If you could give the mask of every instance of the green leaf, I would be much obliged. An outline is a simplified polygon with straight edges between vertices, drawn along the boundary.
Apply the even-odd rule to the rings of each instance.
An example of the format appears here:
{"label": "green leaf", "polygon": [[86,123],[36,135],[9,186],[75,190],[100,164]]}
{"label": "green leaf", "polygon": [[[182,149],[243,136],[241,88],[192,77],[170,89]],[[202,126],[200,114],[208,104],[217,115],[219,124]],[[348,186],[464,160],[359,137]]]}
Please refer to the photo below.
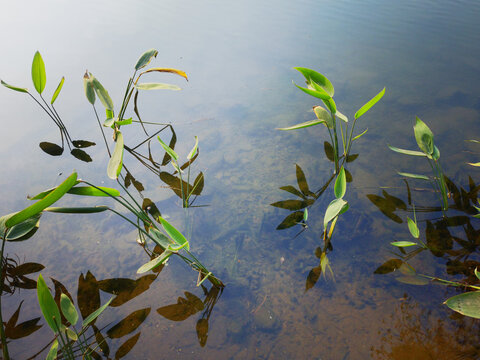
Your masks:
{"label": "green leaf", "polygon": [[106,187],[80,186],[76,187],[72,187],[68,192],[70,194],[80,195],[84,196],[88,196],[105,197],[109,196],[111,197],[120,196],[120,192],[117,189]]}
{"label": "green leaf", "polygon": [[114,298],[115,297],[112,297],[102,306],[98,309],[91,313],[82,323],[82,328],[84,328],[87,326],[99,316],[109,305]]}
{"label": "green leaf", "polygon": [[135,70],[138,70],[144,67],[149,64],[152,58],[157,56],[158,52],[157,50],[152,48],[153,49],[148,50],[141,55],[137,62],[135,66]]}
{"label": "green leaf", "polygon": [[164,149],[170,156],[170,157],[176,161],[178,160],[178,154],[166,144],[162,141],[160,137],[159,136],[157,137],[161,145]]}
{"label": "green leaf", "polygon": [[12,85],[10,85],[6,83],[2,80],[0,80],[0,83],[4,86],[12,90],[25,93],[28,93],[28,89],[24,88],[17,87]]}
{"label": "green leaf", "polygon": [[329,222],[333,220],[334,218],[340,214],[342,210],[346,207],[348,203],[344,200],[341,198],[337,198],[332,201],[327,208],[324,218],[324,228],[326,229]]}
{"label": "green leaf", "polygon": [[444,304],[448,306],[451,309],[463,315],[475,318],[480,319],[480,291],[476,291],[474,292],[469,292],[457,295],[448,299]]}
{"label": "green leaf", "polygon": [[333,97],[334,93],[334,88],[331,82],[323,75],[313,70],[307,68],[301,67],[295,67],[294,69],[298,70],[304,76],[308,83],[314,82],[322,88],[329,96],[329,97]]}
{"label": "green leaf", "polygon": [[337,199],[343,198],[346,192],[346,179],[345,170],[343,166],[342,166],[337,176],[334,186],[334,193]]}
{"label": "green leaf", "polygon": [[322,123],[326,125],[326,122],[323,120],[312,120],[306,122],[297,124],[290,127],[282,128],[277,128],[277,130],[287,131],[292,130],[294,130],[302,128],[310,127],[315,125],[322,124]]}
{"label": "green leaf", "polygon": [[402,149],[389,145],[388,146],[392,151],[403,154],[408,155],[425,157],[427,156],[425,153],[417,151],[411,150]]}
{"label": "green leaf", "polygon": [[368,128],[365,130],[360,134],[356,136],[352,139],[352,142],[358,139],[363,136],[363,135],[367,133],[368,129]]}
{"label": "green leaf", "polygon": [[111,127],[113,126],[115,122],[115,118],[108,118],[104,121],[103,126],[106,127]]}
{"label": "green leaf", "polygon": [[93,84],[93,76],[87,72],[84,75],[83,80],[84,90],[88,101],[93,105],[94,105],[96,99],[95,92]]}
{"label": "green leaf", "polygon": [[355,113],[354,118],[357,119],[367,112],[371,107],[372,107],[384,96],[385,92],[385,88],[382,89],[384,90],[382,90],[369,101],[364,105]]}
{"label": "green leaf", "polygon": [[402,176],[416,179],[427,180],[427,181],[430,180],[428,176],[423,175],[419,174],[415,174],[402,172],[397,172],[398,174]]}
{"label": "green leaf", "polygon": [[423,121],[416,117],[416,122],[414,126],[414,131],[416,140],[419,147],[424,153],[430,155],[430,156],[434,153],[434,149],[433,134],[427,125]]}
{"label": "green leaf", "polygon": [[327,100],[322,100],[322,101],[332,114],[336,114],[337,110],[335,100],[334,102],[333,98],[331,98]]}
{"label": "green leaf", "polygon": [[417,225],[415,221],[414,221],[408,217],[407,216],[408,227],[411,234],[414,238],[419,238],[419,230]]}
{"label": "green leaf", "polygon": [[56,213],[75,214],[86,214],[103,212],[104,211],[109,210],[109,206],[96,206],[92,207],[49,207],[45,209],[44,210],[44,211]]}
{"label": "green leaf", "polygon": [[78,320],[79,317],[76,309],[72,302],[68,296],[62,293],[60,299],[60,307],[63,314],[67,320],[68,321],[69,321],[72,326],[76,324]]}
{"label": "green leaf", "polygon": [[62,89],[65,79],[63,76],[53,95],[51,101],[52,106],[58,96],[60,92]]}
{"label": "green leaf", "polygon": [[78,340],[78,335],[72,329],[68,328],[67,327],[64,331],[69,339],[75,342],[76,341]]}
{"label": "green leaf", "polygon": [[171,239],[181,246],[185,246],[188,251],[189,249],[189,244],[187,239],[172,225],[166,220],[164,218],[160,217],[159,219],[164,229]]}
{"label": "green leaf", "polygon": [[[41,212],[12,227],[8,231],[6,237],[6,241],[18,241],[25,240],[31,237],[35,233],[38,228],[40,218],[42,213]],[[0,240],[4,235],[7,229],[5,226],[6,221],[17,213],[13,213],[0,217]]]}
{"label": "green leaf", "polygon": [[58,308],[53,297],[50,292],[41,274],[40,274],[37,281],[37,295],[40,307],[44,317],[46,321],[49,326],[54,332],[58,332],[58,328],[57,324],[60,325],[61,323],[61,316]]}
{"label": "green leaf", "polygon": [[36,90],[40,94],[42,93],[45,87],[46,83],[46,78],[45,65],[41,56],[39,52],[37,51],[34,56],[34,58],[32,64],[32,80]]}
{"label": "green leaf", "polygon": [[409,276],[401,276],[396,278],[397,281],[407,284],[414,285],[426,285],[430,283],[430,282],[428,279],[421,277],[413,275]]}
{"label": "green leaf", "polygon": [[319,120],[321,120],[325,121],[328,128],[332,129],[335,127],[335,123],[333,118],[329,112],[327,110],[320,106],[315,106],[313,109],[315,114]]}
{"label": "green leaf", "polygon": [[390,244],[397,247],[406,247],[419,245],[417,243],[408,241],[399,241],[397,242],[391,242]]}
{"label": "green leaf", "polygon": [[58,345],[58,341],[56,340],[55,339],[47,355],[46,360],[53,360],[57,359]]}
{"label": "green leaf", "polygon": [[308,219],[308,210],[309,209],[305,208],[303,214],[303,220],[305,223]]}
{"label": "green leaf", "polygon": [[348,123],[348,117],[343,114],[337,110],[335,115],[339,118],[346,123]]}
{"label": "green leaf", "polygon": [[194,146],[187,156],[187,159],[190,160],[191,160],[196,153],[197,152],[198,144],[198,138],[199,137],[195,136],[195,142]]}
{"label": "green leaf", "polygon": [[319,98],[323,100],[327,100],[331,98],[329,94],[325,92],[310,89],[301,87],[297,85],[294,83],[295,86],[306,93],[312,96]]}
{"label": "green leaf", "polygon": [[175,90],[177,91],[182,89],[179,86],[171,84],[159,83],[141,83],[137,85],[134,87],[140,90]]}
{"label": "green leaf", "polygon": [[155,228],[152,228],[149,230],[149,234],[154,242],[158,245],[164,249],[167,249],[172,243],[172,241],[165,235]]}
{"label": "green leaf", "polygon": [[[114,107],[113,102],[108,93],[108,92],[98,80],[97,78],[93,77],[92,78],[92,85],[95,92],[106,109],[112,111],[114,110]],[[88,94],[87,97],[88,99]]]}
{"label": "green leaf", "polygon": [[107,167],[107,174],[110,179],[116,180],[122,169],[123,160],[124,146],[123,134],[119,131],[117,131],[117,135],[115,147]]}
{"label": "green leaf", "polygon": [[143,265],[137,270],[137,274],[142,274],[153,269],[158,266],[165,263],[168,259],[168,258],[174,253],[168,250],[165,250],[162,254],[147,263]]}
{"label": "green leaf", "polygon": [[477,270],[477,268],[475,268],[474,270],[475,276],[478,277],[476,278],[480,280],[480,274]]}
{"label": "green leaf", "polygon": [[67,179],[54,190],[42,199],[37,202],[14,215],[6,221],[5,226],[8,228],[20,223],[29,218],[37,214],[54,203],[58,200],[75,184],[77,177],[77,173],[73,172]]}
{"label": "green leaf", "polygon": [[[132,118],[127,118],[129,119],[124,119],[115,121],[115,123],[121,126],[124,125],[128,125],[132,124]],[[105,122],[104,125],[105,127]]]}
{"label": "green leaf", "polygon": [[431,156],[432,159],[436,161],[440,158],[440,152],[438,148],[434,144],[434,150],[432,155]]}

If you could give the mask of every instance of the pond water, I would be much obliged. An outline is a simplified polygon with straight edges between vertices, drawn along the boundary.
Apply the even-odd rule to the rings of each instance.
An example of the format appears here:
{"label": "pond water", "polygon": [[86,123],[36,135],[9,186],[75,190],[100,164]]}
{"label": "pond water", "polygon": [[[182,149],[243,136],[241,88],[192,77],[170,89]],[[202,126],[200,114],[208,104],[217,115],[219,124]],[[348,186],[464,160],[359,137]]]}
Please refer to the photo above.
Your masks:
{"label": "pond water", "polygon": [[[2,4],[0,78],[8,83],[32,89],[30,71],[33,54],[39,49],[46,64],[48,100],[63,74],[67,80],[55,106],[73,138],[93,141],[98,145],[85,149],[94,161],[85,164],[66,152],[60,157],[49,156],[37,146],[42,141],[60,143],[58,129],[27,95],[0,88],[2,176],[0,180],[1,215],[29,206],[28,196],[59,184],[75,169],[81,178],[95,184],[119,188],[107,175],[108,155],[94,114],[84,94],[82,78],[87,68],[107,87],[117,110],[138,57],[152,46],[160,52],[150,65],[185,70],[190,81],[168,74],[151,74],[151,80],[181,85],[182,91],[153,91],[140,94],[138,105],[143,121],[171,123],[177,138],[175,149],[184,159],[194,143],[194,135],[199,137],[199,156],[191,166],[193,177],[203,171],[204,187],[193,208],[183,209],[180,200],[168,186],[126,152],[124,164],[144,187],[141,196],[152,199],[164,217],[188,236],[192,253],[227,286],[222,290],[196,286],[197,274],[176,256],[162,270],[138,276],[136,270],[150,258],[137,243],[135,227],[111,212],[87,215],[43,214],[38,232],[28,241],[7,243],[5,251],[12,264],[42,263],[41,273],[53,291],[53,278],[68,290],[81,312],[115,295],[115,300],[96,322],[96,340],[103,345],[95,349],[100,358],[178,359],[472,359],[480,357],[478,320],[459,315],[441,303],[465,289],[431,283],[421,286],[398,282],[400,275],[384,264],[395,264],[399,253],[390,242],[412,240],[406,224],[415,204],[421,239],[431,247],[409,258],[408,263],[421,274],[475,284],[474,268],[479,264],[480,225],[472,206],[478,194],[479,169],[466,164],[479,161],[479,145],[464,140],[480,138],[480,24],[480,3],[469,1],[240,1],[88,1],[76,4],[51,0]],[[321,101],[294,88],[304,81],[296,66],[315,69],[328,77],[334,85],[336,106],[351,119],[361,106],[386,86],[386,96],[356,123],[358,133],[368,128],[367,134],[353,144],[353,153],[360,155],[346,166],[351,176],[345,197],[351,208],[339,218],[327,255],[331,269],[320,272],[324,212],[334,196],[333,183],[309,206],[308,229],[299,224],[280,231],[276,229],[292,211],[271,204],[299,198],[279,188],[291,185],[297,187],[297,169],[301,168],[311,191],[320,190],[332,175],[333,165],[326,157],[323,144],[330,139],[324,126],[285,132],[275,129],[314,119],[312,107]],[[44,358],[53,335],[41,316],[32,282],[13,277],[15,293],[2,295],[2,313],[5,323],[10,319],[9,350],[13,359]],[[437,197],[420,181],[408,180],[408,185],[396,172],[430,173],[425,161],[391,152],[386,145],[417,149],[412,127],[418,115],[433,130],[446,176],[450,179],[450,208],[443,218]],[[58,203],[63,206],[116,205],[110,200],[66,196]],[[132,147],[146,138],[139,124],[124,127],[125,143]],[[155,159],[162,159],[165,152],[154,138],[150,146]],[[165,141],[171,140],[169,128],[160,134]],[[160,129],[148,124],[150,135]],[[96,103],[97,108],[103,121],[103,107]],[[174,172],[169,164],[160,171]],[[131,106],[126,115],[136,117]],[[14,315],[21,304],[16,326]],[[38,271],[26,277],[37,279]]]}

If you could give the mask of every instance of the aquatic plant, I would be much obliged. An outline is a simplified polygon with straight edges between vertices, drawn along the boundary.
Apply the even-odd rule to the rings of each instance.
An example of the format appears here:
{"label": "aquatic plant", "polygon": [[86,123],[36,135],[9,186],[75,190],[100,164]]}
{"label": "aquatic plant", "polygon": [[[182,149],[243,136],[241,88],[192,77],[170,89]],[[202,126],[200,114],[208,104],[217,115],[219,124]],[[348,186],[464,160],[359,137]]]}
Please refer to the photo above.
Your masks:
{"label": "aquatic plant", "polygon": [[73,156],[83,161],[88,162],[93,161],[87,153],[80,149],[96,145],[92,142],[83,140],[73,140],[67,130],[60,116],[54,107],[54,103],[62,90],[65,79],[63,76],[53,94],[49,104],[46,101],[42,95],[46,85],[46,73],[44,61],[38,50],[34,56],[32,64],[32,78],[33,84],[40,98],[41,102],[30,93],[28,89],[11,85],[0,79],[0,83],[4,86],[15,91],[28,94],[42,109],[46,113],[59,129],[61,137],[61,146],[48,142],[41,142],[39,145],[42,150],[52,156],[58,156],[63,153],[65,140]]}
{"label": "aquatic plant", "polygon": [[416,122],[414,126],[414,133],[417,144],[421,151],[418,151],[402,149],[389,145],[388,146],[392,151],[410,156],[425,157],[434,173],[433,178],[422,174],[417,174],[402,172],[398,172],[398,174],[405,177],[423,180],[430,182],[434,191],[440,194],[442,206],[442,210],[445,211],[448,209],[448,191],[445,180],[445,177],[439,162],[440,155],[440,151],[434,144],[434,135],[430,129],[420,118],[416,117]]}
{"label": "aquatic plant", "polygon": [[[350,153],[352,143],[366,133],[368,129],[359,134],[354,137],[354,131],[357,119],[364,115],[371,108],[385,95],[385,88],[383,89],[357,111],[354,115],[354,120],[350,132],[348,128],[349,124],[348,117],[344,115],[339,111],[333,98],[334,94],[334,88],[330,80],[323,75],[311,69],[300,67],[294,68],[299,71],[305,78],[307,86],[306,88],[295,85],[299,89],[312,96],[321,99],[326,107],[326,109],[321,106],[314,106],[313,109],[317,119],[298,124],[288,127],[279,129],[284,131],[301,129],[321,124],[325,125],[329,133],[330,138],[334,148],[334,153],[335,173],[339,172],[341,159],[347,160]],[[338,129],[340,129],[343,153],[340,157],[340,152],[338,134]],[[337,123],[337,118],[343,120]]]}

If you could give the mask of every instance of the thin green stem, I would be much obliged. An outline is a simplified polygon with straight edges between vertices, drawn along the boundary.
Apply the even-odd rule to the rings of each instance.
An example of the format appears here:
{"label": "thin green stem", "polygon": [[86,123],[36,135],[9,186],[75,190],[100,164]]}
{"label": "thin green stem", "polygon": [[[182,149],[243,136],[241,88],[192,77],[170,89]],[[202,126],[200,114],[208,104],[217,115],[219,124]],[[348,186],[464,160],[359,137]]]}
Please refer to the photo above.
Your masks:
{"label": "thin green stem", "polygon": [[4,326],[2,314],[2,303],[1,301],[3,293],[4,277],[4,259],[3,257],[6,240],[8,229],[6,229],[3,235],[1,248],[0,253],[0,282],[1,280],[0,289],[0,335],[2,346],[3,358],[6,360],[10,359],[9,355]]}
{"label": "thin green stem", "polygon": [[95,107],[93,103],[92,105],[93,109],[99,126],[105,143],[106,148],[110,158],[111,158],[111,153],[109,149],[108,143],[106,139],[105,132],[104,134],[103,128],[99,119],[99,117]]}

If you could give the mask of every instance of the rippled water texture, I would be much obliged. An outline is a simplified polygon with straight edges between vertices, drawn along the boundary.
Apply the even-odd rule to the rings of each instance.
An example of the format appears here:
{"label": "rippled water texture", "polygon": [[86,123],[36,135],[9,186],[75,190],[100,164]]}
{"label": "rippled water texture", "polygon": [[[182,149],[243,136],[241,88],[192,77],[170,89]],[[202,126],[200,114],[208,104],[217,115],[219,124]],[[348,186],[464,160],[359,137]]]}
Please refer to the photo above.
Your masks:
{"label": "rippled water texture", "polygon": [[[474,1],[178,1],[115,1],[70,3],[58,1],[2,2],[0,79],[31,90],[30,69],[34,52],[40,50],[47,68],[47,93],[51,95],[63,74],[67,80],[55,105],[73,138],[94,141],[97,145],[86,150],[94,161],[87,164],[66,153],[59,157],[48,156],[37,146],[41,141],[60,142],[59,130],[28,96],[0,88],[1,215],[27,207],[26,197],[59,184],[75,168],[80,177],[98,185],[118,187],[106,174],[108,158],[95,116],[83,93],[82,77],[86,69],[99,78],[118,107],[138,56],[152,46],[160,51],[152,66],[183,69],[190,81],[168,74],[153,74],[150,81],[177,83],[183,91],[158,91],[140,94],[138,105],[143,121],[171,123],[177,136],[176,150],[184,159],[199,136],[199,157],[192,166],[192,177],[203,171],[204,187],[193,208],[185,210],[175,192],[131,156],[125,155],[125,165],[144,186],[142,196],[152,199],[163,215],[190,238],[192,252],[227,285],[221,293],[210,286],[196,287],[197,275],[176,256],[162,270],[141,276],[135,271],[150,259],[136,242],[137,233],[130,224],[111,214],[78,215],[44,214],[37,234],[27,242],[7,243],[6,250],[13,270],[20,263],[43,264],[42,274],[53,291],[52,278],[63,284],[83,312],[115,295],[115,301],[95,323],[102,358],[157,359],[471,359],[479,357],[479,321],[458,315],[441,303],[464,290],[435,284],[420,286],[399,282],[388,261],[397,257],[390,241],[411,240],[406,222],[415,204],[421,239],[435,250],[421,252],[408,261],[419,273],[450,280],[476,282],[472,271],[478,264],[479,224],[470,205],[478,194],[479,171],[465,163],[480,161],[479,145],[463,141],[480,138],[480,25],[480,4]],[[357,122],[357,131],[369,130],[352,148],[358,158],[347,165],[351,178],[345,197],[351,209],[340,218],[327,254],[331,271],[320,267],[323,248],[323,215],[334,194],[331,186],[309,206],[308,229],[299,224],[283,230],[276,229],[295,210],[269,205],[298,197],[279,188],[298,185],[298,166],[314,194],[330,179],[333,167],[325,155],[324,142],[330,140],[324,126],[284,133],[275,129],[314,119],[312,107],[320,102],[295,88],[292,82],[302,85],[303,79],[293,66],[312,68],[327,76],[334,83],[337,107],[350,118],[368,100],[386,86],[386,96]],[[2,296],[2,317],[7,323],[22,302],[16,325],[29,321],[22,330],[11,323],[9,350],[13,358],[45,357],[52,334],[41,316],[32,282],[24,279],[20,290]],[[386,144],[416,149],[412,126],[417,115],[433,130],[445,174],[453,182],[448,220],[442,219],[437,198],[423,182],[404,182],[396,171],[427,173],[430,169],[423,161],[391,152]],[[109,200],[81,199],[70,195],[61,200],[63,205],[113,205]],[[140,126],[125,128],[126,144],[137,144],[145,138]],[[151,148],[154,157],[161,160],[165,153],[154,138]],[[39,269],[34,265],[26,278],[37,279]],[[171,136],[168,129],[159,134],[166,142]],[[136,117],[131,107],[126,115]],[[169,165],[161,171],[174,172]]]}

